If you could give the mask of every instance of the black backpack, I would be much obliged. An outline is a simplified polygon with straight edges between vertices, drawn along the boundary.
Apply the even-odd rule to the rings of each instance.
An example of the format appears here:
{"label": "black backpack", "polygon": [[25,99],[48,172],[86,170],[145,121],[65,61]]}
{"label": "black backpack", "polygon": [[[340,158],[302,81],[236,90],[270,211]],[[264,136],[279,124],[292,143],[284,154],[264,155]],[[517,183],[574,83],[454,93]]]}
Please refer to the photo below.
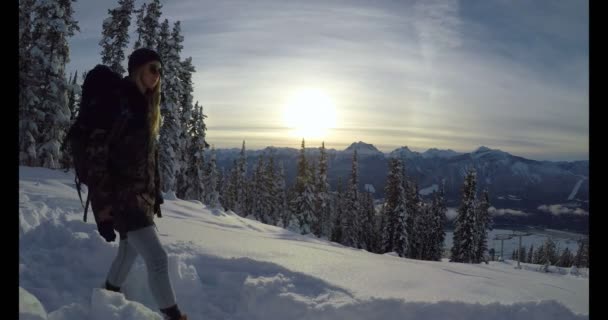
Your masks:
{"label": "black backpack", "polygon": [[96,179],[90,177],[92,163],[100,163],[99,159],[92,162],[90,151],[93,141],[91,137],[97,128],[106,133],[102,140],[105,145],[101,147],[107,147],[112,139],[121,131],[127,121],[121,121],[120,106],[121,106],[122,76],[104,65],[98,65],[87,73],[82,88],[82,94],[78,114],[73,124],[70,128],[63,142],[67,147],[67,151],[70,156],[74,167],[76,188],[82,204],[81,184],[85,184],[89,190],[84,208],[84,220],[86,223],[88,207],[90,202],[91,189],[95,187]]}

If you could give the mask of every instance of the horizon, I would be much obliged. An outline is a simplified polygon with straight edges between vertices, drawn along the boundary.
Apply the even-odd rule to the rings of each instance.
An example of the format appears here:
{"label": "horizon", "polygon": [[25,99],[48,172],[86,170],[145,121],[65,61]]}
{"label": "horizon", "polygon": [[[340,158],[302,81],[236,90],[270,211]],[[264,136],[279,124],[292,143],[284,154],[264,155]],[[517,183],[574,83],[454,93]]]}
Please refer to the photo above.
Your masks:
{"label": "horizon", "polygon": [[[358,141],[348,144],[344,144],[343,148],[330,147],[326,142],[325,147],[326,150],[344,151],[353,144],[360,143],[370,144],[383,154],[387,155],[398,149],[407,148],[413,152],[422,154],[430,150],[447,151],[452,151],[459,154],[466,154],[475,152],[480,148],[487,148],[494,151],[499,151],[507,153],[512,156],[524,158],[530,160],[556,162],[569,162],[590,161],[587,159],[561,160],[539,159],[529,158],[509,151],[483,145],[481,145],[469,151],[456,150],[452,148],[442,148],[432,147],[424,149],[416,148],[416,149],[409,146],[402,145],[391,149],[383,149],[372,143],[368,143],[364,141]],[[262,147],[258,147],[250,148],[246,140],[245,142],[245,147],[246,151],[263,151],[268,148],[282,148],[298,150],[301,149],[301,140],[298,145],[280,146],[269,145]],[[228,147],[220,147],[214,146],[216,151],[219,150],[241,150],[242,146],[242,140],[240,146]],[[322,144],[312,146],[307,142],[305,140],[305,149],[319,149]],[[210,152],[212,148],[212,145],[205,151]]]}
{"label": "horizon", "polygon": [[[363,1],[313,0],[303,3],[261,0],[254,5],[241,0],[223,2],[184,0],[178,2],[162,1],[162,20],[180,21],[184,39],[181,59],[192,57],[195,68],[193,99],[202,105],[207,116],[207,142],[221,148],[239,147],[244,139],[252,148],[299,146],[302,135],[313,145],[325,142],[336,149],[347,146],[353,141],[376,141],[379,150],[389,150],[406,145],[414,151],[432,149],[472,150],[484,144],[529,159],[555,161],[589,160],[589,9],[587,1],[562,2],[546,1],[525,2],[485,1],[480,3],[451,1],[378,1],[372,4]],[[65,73],[89,69],[100,62],[101,25],[109,9],[117,6],[116,0],[74,3],[74,16],[82,30],[69,40],[71,57]],[[132,18],[129,44],[124,53],[130,54],[136,34]],[[135,4],[137,10],[144,1],[138,0]]]}

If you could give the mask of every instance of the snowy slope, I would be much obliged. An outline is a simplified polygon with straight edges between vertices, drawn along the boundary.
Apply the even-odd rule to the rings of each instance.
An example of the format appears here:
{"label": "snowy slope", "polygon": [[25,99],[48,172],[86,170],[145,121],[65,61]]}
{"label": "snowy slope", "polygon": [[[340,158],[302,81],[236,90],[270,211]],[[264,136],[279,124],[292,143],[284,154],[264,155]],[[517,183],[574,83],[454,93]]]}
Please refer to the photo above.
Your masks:
{"label": "snowy slope", "polygon": [[[169,254],[170,273],[181,308],[187,312],[190,319],[500,319],[588,319],[589,280],[585,277],[513,269],[510,263],[495,263],[476,265],[408,260],[389,255],[378,255],[298,234],[220,211],[211,211],[195,201],[167,200],[163,206],[164,217],[157,220],[159,232]],[[20,203],[20,301],[22,320],[28,312],[33,319],[151,319],[157,315],[155,304],[147,289],[146,271],[142,260],[138,258],[124,286],[125,296],[95,289],[102,284],[117,247],[117,243],[106,243],[97,233],[91,218],[87,224],[82,221],[82,210],[70,174],[38,168],[20,167],[19,199]]]}

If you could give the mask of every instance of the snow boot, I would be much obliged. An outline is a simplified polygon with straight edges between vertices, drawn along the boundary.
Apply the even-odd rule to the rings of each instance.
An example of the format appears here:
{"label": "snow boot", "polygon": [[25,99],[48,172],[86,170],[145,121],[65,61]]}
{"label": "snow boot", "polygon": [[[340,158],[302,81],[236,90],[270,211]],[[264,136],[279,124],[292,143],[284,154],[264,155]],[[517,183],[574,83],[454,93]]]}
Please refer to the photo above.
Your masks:
{"label": "snow boot", "polygon": [[187,320],[187,316],[184,314],[182,314],[177,305],[174,305],[174,306],[160,310],[164,318],[164,320]]}

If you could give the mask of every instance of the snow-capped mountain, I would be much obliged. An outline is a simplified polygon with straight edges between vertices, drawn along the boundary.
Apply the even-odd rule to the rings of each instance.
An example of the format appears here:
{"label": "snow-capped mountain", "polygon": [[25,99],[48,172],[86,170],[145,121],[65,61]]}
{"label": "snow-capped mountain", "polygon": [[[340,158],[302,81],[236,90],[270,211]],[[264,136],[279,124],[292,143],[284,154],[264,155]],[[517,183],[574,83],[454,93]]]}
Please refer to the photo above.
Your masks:
{"label": "snow-capped mountain", "polygon": [[[348,182],[352,165],[352,152],[356,149],[358,154],[360,187],[362,191],[366,183],[374,186],[376,198],[382,198],[386,179],[388,158],[395,157],[405,160],[406,174],[417,182],[420,190],[436,190],[432,186],[445,182],[448,205],[454,207],[459,205],[463,180],[467,170],[473,167],[477,172],[477,181],[478,191],[488,190],[491,202],[497,208],[512,209],[528,213],[528,215],[513,216],[505,215],[498,218],[497,222],[548,225],[556,228],[576,226],[577,229],[585,229],[588,224],[588,217],[562,215],[558,217],[539,210],[539,206],[557,204],[569,201],[577,202],[583,210],[588,211],[589,185],[589,161],[566,162],[536,161],[513,155],[503,151],[482,146],[471,152],[467,153],[432,148],[422,153],[411,150],[405,146],[384,154],[371,144],[360,141],[352,144],[344,150],[327,149],[329,160],[329,182],[334,191],[339,177]],[[288,185],[294,181],[300,150],[295,148],[281,148],[269,147],[261,150],[247,151],[247,160],[249,168],[253,168],[259,156],[273,154],[278,162],[283,162]],[[218,165],[226,170],[232,167],[234,159],[238,158],[240,149],[218,149]],[[318,161],[319,149],[317,145],[313,148],[306,148],[306,155],[313,162]]]}

